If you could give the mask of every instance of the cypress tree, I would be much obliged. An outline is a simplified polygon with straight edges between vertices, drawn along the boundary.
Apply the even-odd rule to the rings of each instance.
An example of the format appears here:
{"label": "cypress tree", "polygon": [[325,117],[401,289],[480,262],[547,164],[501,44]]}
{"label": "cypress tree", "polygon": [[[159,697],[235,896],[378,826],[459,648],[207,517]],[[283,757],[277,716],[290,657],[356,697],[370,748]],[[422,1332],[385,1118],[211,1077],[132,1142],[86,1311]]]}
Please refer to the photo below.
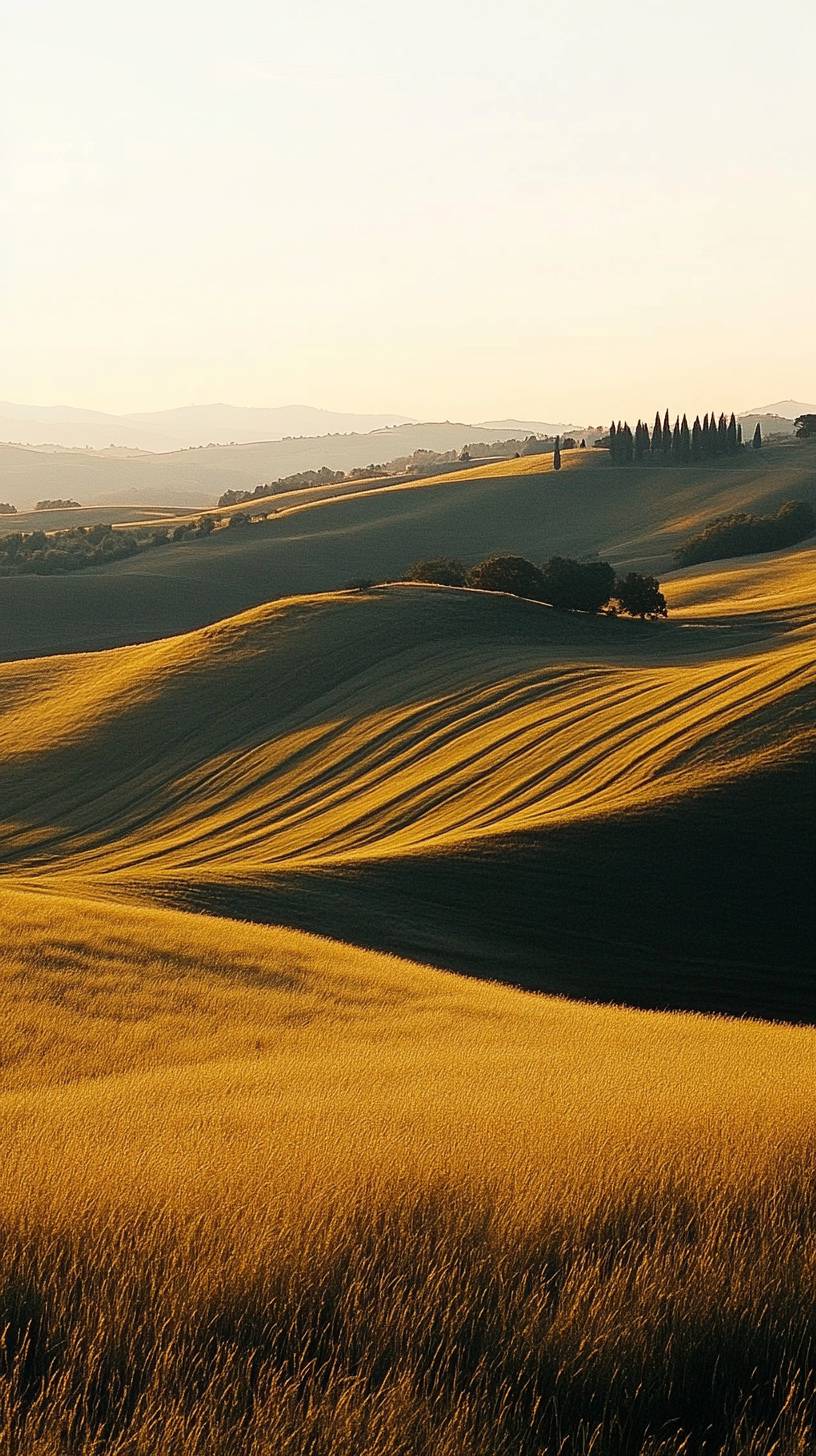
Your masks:
{"label": "cypress tree", "polygon": [[659,410],[656,414],[652,433],[651,448],[653,454],[656,454],[662,450],[663,445],[661,420]]}
{"label": "cypress tree", "polygon": [[728,425],[728,436],[727,441],[729,453],[736,452],[738,447],[737,430],[737,424],[734,412],[732,411]]}
{"label": "cypress tree", "polygon": [[617,463],[617,428],[613,419],[609,433],[609,445],[610,455],[613,463]]}
{"label": "cypress tree", "polygon": [[664,457],[668,458],[672,448],[672,435],[668,409],[666,409],[663,422],[663,432],[662,436]]}
{"label": "cypress tree", "polygon": [[697,414],[692,429],[691,446],[692,458],[699,459],[702,453],[702,429],[699,416]]}
{"label": "cypress tree", "polygon": [[687,462],[690,457],[691,449],[690,432],[686,415],[684,414],[680,429],[680,457],[683,462]]}
{"label": "cypress tree", "polygon": [[651,448],[651,440],[649,428],[647,423],[644,419],[642,431],[642,440],[644,453],[649,453]]}
{"label": "cypress tree", "polygon": [[718,448],[720,453],[727,453],[728,447],[728,426],[725,414],[721,413],[718,423]]}
{"label": "cypress tree", "polygon": [[674,462],[679,461],[681,445],[680,442],[681,438],[679,417],[676,418],[672,433],[672,458]]}
{"label": "cypress tree", "polygon": [[706,412],[702,426],[702,447],[703,451],[706,455],[710,453],[711,446],[710,443],[710,431],[709,416]]}
{"label": "cypress tree", "polygon": [[743,437],[742,424],[738,422],[737,427],[737,448],[740,449],[743,447]]}
{"label": "cypress tree", "polygon": [[636,463],[640,462],[642,458],[644,447],[642,422],[638,419],[636,427],[634,439],[634,458]]}
{"label": "cypress tree", "polygon": [[709,436],[710,448],[711,454],[716,455],[719,451],[719,442],[716,416],[712,410],[710,417],[710,431]]}
{"label": "cypress tree", "polygon": [[623,457],[624,463],[632,463],[634,452],[633,434],[628,422],[624,422],[623,433]]}
{"label": "cypress tree", "polygon": [[762,448],[762,435],[759,421],[757,421],[753,437],[752,448],[756,450]]}
{"label": "cypress tree", "polygon": [[553,471],[560,471],[561,467],[561,459],[560,436],[557,436],[555,443],[553,457]]}

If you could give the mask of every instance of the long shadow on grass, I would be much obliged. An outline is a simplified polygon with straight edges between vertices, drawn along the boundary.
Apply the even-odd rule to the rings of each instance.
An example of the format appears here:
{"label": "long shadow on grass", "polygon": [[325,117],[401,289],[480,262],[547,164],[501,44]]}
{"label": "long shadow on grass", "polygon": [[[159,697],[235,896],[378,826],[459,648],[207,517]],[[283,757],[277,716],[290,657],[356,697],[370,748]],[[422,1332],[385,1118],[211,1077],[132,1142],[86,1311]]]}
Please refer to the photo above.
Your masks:
{"label": "long shadow on grass", "polygon": [[166,886],[167,898],[186,907],[253,921],[288,925],[450,969],[566,996],[652,1008],[688,1009],[800,1022],[816,1022],[816,900],[815,765],[811,759],[641,812],[492,841],[456,855],[425,854],[349,866],[277,872],[260,881],[211,884],[177,882]]}

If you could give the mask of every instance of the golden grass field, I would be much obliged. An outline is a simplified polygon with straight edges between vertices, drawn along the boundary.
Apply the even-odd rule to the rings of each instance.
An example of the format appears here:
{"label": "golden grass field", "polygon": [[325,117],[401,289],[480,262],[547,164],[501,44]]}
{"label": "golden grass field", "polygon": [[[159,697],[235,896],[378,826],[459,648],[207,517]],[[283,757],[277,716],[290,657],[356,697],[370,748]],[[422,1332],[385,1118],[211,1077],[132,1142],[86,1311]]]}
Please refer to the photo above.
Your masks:
{"label": "golden grass field", "polygon": [[[668,624],[585,618],[505,597],[408,585],[280,599],[186,633],[106,650],[0,664],[2,1175],[0,1182],[0,1452],[18,1456],[661,1456],[804,1456],[816,1445],[816,1228],[814,1221],[816,1038],[813,992],[804,896],[787,905],[784,886],[808,886],[807,840],[786,844],[812,775],[816,547],[715,565],[667,577]],[[768,1008],[780,1022],[638,1010],[535,994],[359,947],[428,947],[426,960],[497,975],[504,935],[511,967],[528,926],[525,982],[600,1000]],[[298,925],[308,899],[334,927],[334,939],[178,908],[195,904]],[[607,940],[617,941],[617,980],[599,977]],[[717,849],[730,822],[731,870]]]}

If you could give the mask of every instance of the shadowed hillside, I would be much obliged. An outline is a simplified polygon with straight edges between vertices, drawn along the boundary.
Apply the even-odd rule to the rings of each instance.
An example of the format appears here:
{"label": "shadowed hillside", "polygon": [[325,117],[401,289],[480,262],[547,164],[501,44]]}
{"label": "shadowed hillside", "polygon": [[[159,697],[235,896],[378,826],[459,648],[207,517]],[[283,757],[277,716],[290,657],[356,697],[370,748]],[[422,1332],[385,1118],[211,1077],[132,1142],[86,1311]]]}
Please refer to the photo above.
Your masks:
{"label": "shadowed hillside", "polygon": [[603,452],[577,451],[565,454],[562,472],[552,472],[552,457],[530,457],[405,485],[372,488],[340,496],[332,486],[306,505],[290,496],[280,514],[259,525],[219,531],[205,541],[192,541],[66,577],[0,579],[0,659],[97,648],[147,640],[189,630],[275,598],[342,588],[351,580],[396,578],[421,556],[450,554],[474,561],[496,550],[533,556],[598,554],[618,565],[665,572],[673,549],[714,515],[734,509],[773,509],[788,498],[816,498],[816,445],[753,453],[722,466],[614,468]]}
{"label": "shadowed hillside", "polygon": [[[69,877],[93,892],[156,896],[251,918],[281,920],[454,966],[581,995],[659,1005],[698,1005],[808,1018],[814,1011],[807,967],[810,942],[795,904],[807,898],[806,869],[786,848],[784,824],[805,812],[807,725],[815,677],[812,630],[814,547],[787,554],[788,581],[796,606],[782,616],[774,609],[774,581],[750,560],[729,571],[732,618],[711,623],[699,574],[676,580],[697,602],[695,615],[663,625],[559,613],[541,605],[477,592],[411,587],[283,601],[189,635],[107,653],[10,664],[0,669],[3,829],[0,852],[14,876]],[[756,924],[766,875],[772,908]],[[751,821],[765,826],[757,845],[745,840]],[[703,579],[716,602],[722,581],[712,572]]]}

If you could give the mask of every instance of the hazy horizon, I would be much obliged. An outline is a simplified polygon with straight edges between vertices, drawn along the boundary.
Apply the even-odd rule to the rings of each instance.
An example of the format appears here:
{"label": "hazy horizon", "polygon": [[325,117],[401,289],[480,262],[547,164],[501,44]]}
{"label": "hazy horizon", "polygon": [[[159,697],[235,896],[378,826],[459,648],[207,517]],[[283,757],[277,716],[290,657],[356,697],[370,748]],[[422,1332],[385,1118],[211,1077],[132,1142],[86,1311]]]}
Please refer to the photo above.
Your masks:
{"label": "hazy horizon", "polygon": [[811,281],[816,215],[810,177],[814,126],[809,75],[816,22],[806,0],[783,0],[771,16],[760,4],[693,0],[679,18],[672,5],[634,0],[612,11],[598,0],[572,5],[418,3],[408,25],[370,0],[354,0],[341,11],[321,0],[287,11],[238,0],[225,26],[222,6],[204,2],[191,22],[186,7],[149,0],[138,14],[86,0],[68,10],[51,0],[32,6],[12,0],[3,34],[1,255],[3,282],[0,399],[129,414],[225,399],[261,409],[293,399],[341,412],[403,413],[417,419],[487,420],[506,417],[582,421],[694,406],[750,409],[758,399],[816,398],[815,301]]}

